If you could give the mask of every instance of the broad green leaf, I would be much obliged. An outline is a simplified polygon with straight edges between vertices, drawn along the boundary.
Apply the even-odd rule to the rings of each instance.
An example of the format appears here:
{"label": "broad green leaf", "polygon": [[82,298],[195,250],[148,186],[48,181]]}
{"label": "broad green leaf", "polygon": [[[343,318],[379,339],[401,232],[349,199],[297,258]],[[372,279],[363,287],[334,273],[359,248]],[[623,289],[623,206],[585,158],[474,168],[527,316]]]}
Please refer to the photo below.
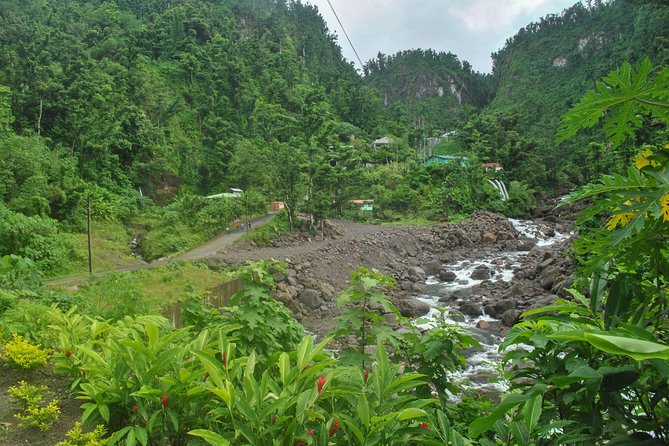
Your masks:
{"label": "broad green leaf", "polygon": [[585,339],[597,348],[608,353],[626,355],[631,357],[638,361],[650,359],[660,359],[669,360],[669,346],[644,340],[617,336],[613,336],[589,333],[585,333]]}
{"label": "broad green leaf", "polygon": [[201,438],[206,441],[209,445],[214,446],[227,446],[231,444],[227,439],[216,433],[208,430],[202,429],[196,429],[188,432],[189,435],[195,436]]}
{"label": "broad green leaf", "polygon": [[415,408],[407,408],[402,410],[399,414],[398,419],[403,421],[427,416],[427,414],[424,410]]}
{"label": "broad green leaf", "polygon": [[536,394],[529,399],[525,404],[523,411],[525,425],[528,432],[532,432],[538,422],[542,412],[542,397],[540,394]]}
{"label": "broad green leaf", "polygon": [[360,395],[358,398],[357,410],[360,420],[365,428],[369,426],[370,418],[370,410],[369,403],[367,399],[366,395]]}
{"label": "broad green leaf", "polygon": [[284,386],[286,385],[288,376],[290,372],[290,361],[288,353],[282,352],[279,358],[279,365],[280,377],[281,381]]}
{"label": "broad green leaf", "polygon": [[207,372],[211,380],[215,386],[219,387],[223,387],[223,383],[222,376],[220,370],[220,364],[217,359],[207,353],[203,351],[194,350],[192,353],[197,356]]}

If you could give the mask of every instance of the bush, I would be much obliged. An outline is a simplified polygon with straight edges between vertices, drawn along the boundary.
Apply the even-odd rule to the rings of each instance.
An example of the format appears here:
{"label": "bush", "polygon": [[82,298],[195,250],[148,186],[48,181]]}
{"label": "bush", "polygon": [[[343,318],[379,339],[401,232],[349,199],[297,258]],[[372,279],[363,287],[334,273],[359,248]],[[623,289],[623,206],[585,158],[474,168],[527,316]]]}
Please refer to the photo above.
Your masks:
{"label": "bush", "polygon": [[81,423],[77,422],[73,428],[66,434],[67,439],[57,443],[56,446],[103,446],[107,444],[107,439],[103,438],[106,434],[106,430],[103,425],[98,425],[93,431],[85,433],[81,427]]}
{"label": "bush", "polygon": [[30,259],[45,273],[54,273],[63,270],[66,265],[74,259],[82,258],[78,250],[78,246],[75,236],[61,233],[55,220],[36,216],[30,217],[10,210],[0,203],[0,255],[15,255]]}
{"label": "bush", "polygon": [[4,348],[5,352],[1,357],[10,364],[20,368],[30,369],[45,366],[52,350],[42,348],[42,345],[33,345],[23,340],[22,336],[13,333],[12,339],[5,344]]}
{"label": "bush", "polygon": [[60,413],[57,400],[53,400],[45,406],[41,405],[50,393],[45,386],[37,386],[31,385],[24,381],[20,381],[17,386],[13,386],[8,389],[8,393],[14,402],[21,407],[22,411],[14,416],[21,421],[20,425],[23,427],[36,427],[43,431],[48,430],[59,417]]}

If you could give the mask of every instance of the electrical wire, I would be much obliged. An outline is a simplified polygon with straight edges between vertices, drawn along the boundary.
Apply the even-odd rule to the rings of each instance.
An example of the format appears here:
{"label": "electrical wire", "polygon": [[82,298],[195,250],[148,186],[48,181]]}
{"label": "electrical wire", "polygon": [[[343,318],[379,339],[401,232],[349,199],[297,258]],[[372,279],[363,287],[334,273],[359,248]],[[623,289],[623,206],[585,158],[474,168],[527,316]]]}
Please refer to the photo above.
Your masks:
{"label": "electrical wire", "polygon": [[345,36],[355,55],[360,65],[361,69],[365,66],[362,62],[360,57],[346,31],[343,25],[330,0],[326,0],[331,9],[341,28]]}

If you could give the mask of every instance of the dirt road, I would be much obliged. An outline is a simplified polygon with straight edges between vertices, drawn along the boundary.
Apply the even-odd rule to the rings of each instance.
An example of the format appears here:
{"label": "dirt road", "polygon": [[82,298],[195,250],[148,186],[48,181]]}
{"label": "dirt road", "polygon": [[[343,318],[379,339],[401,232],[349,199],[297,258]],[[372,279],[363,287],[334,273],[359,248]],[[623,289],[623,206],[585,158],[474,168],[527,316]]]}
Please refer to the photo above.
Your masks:
{"label": "dirt road", "polygon": [[[208,241],[204,244],[187,252],[171,258],[161,259],[148,263],[139,263],[135,265],[119,268],[112,270],[120,272],[144,270],[161,266],[166,264],[170,261],[177,259],[182,260],[194,260],[213,257],[218,252],[233,244],[237,240],[246,232],[241,229],[231,232],[225,232]],[[82,274],[73,276],[44,281],[46,285],[57,285],[84,280],[90,277],[90,274]],[[256,228],[260,227],[267,223],[275,214],[271,213],[251,221],[251,227]],[[111,271],[94,271],[93,276],[100,276],[106,274]]]}

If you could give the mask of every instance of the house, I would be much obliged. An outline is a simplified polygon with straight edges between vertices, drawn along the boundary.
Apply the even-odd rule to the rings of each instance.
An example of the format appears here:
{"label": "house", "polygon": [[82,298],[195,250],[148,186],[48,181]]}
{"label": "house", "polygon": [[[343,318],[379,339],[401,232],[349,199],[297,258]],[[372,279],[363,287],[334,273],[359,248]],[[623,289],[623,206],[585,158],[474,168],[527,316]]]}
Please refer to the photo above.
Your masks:
{"label": "house", "polygon": [[456,164],[462,167],[466,166],[469,162],[469,158],[464,156],[442,155],[433,155],[425,159],[426,160],[422,163],[426,166],[437,165],[441,165]]}
{"label": "house", "polygon": [[484,168],[486,173],[491,172],[498,172],[503,170],[503,169],[500,163],[484,163]]}
{"label": "house", "polygon": [[279,212],[285,209],[285,202],[281,201],[273,201],[271,202],[270,203],[270,211],[273,212]]}
{"label": "house", "polygon": [[374,149],[378,149],[382,147],[390,145],[393,141],[388,137],[383,137],[372,142],[372,146]]}
{"label": "house", "polygon": [[355,200],[350,200],[349,203],[358,206],[360,211],[367,212],[372,212],[373,208],[374,200],[368,199],[359,199]]}
{"label": "house", "polygon": [[214,199],[215,198],[238,198],[243,194],[243,190],[236,188],[231,188],[230,187],[229,192],[222,193],[206,196],[206,198]]}

